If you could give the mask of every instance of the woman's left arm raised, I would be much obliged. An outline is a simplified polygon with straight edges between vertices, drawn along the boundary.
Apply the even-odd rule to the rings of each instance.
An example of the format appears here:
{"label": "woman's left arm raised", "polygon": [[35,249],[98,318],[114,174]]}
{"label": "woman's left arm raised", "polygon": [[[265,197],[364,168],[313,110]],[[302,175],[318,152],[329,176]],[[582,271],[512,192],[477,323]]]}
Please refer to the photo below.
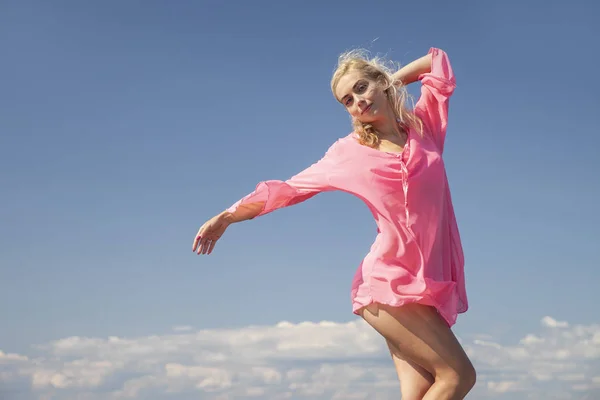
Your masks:
{"label": "woman's left arm raised", "polygon": [[431,71],[431,65],[432,57],[430,53],[411,62],[403,67],[392,75],[393,81],[395,85],[407,85],[417,81],[419,76],[423,74]]}

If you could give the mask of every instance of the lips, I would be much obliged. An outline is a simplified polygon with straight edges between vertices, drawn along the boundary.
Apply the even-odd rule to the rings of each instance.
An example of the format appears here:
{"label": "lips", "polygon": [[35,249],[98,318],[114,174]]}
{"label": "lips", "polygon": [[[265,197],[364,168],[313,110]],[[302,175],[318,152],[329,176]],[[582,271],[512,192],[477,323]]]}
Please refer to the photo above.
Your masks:
{"label": "lips", "polygon": [[370,105],[361,112],[361,114],[363,114],[367,112],[371,109],[372,105],[372,104]]}

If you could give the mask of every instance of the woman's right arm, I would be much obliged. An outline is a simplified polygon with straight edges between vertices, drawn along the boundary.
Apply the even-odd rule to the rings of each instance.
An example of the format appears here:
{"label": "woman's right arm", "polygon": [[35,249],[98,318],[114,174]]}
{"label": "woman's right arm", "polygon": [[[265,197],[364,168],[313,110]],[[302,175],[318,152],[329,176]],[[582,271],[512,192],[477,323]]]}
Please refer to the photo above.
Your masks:
{"label": "woman's right arm", "polygon": [[338,162],[338,154],[335,143],[320,160],[296,175],[285,181],[277,180],[268,180],[259,183],[253,191],[238,201],[226,210],[207,221],[200,229],[194,241],[193,250],[203,254],[210,254],[216,242],[230,224],[252,219],[274,211],[278,209],[291,206],[305,201],[321,192],[335,190],[330,181],[330,176]]}
{"label": "woman's right arm", "polygon": [[250,219],[270,213],[276,210],[294,205],[305,201],[322,192],[331,191],[337,189],[330,183],[330,176],[335,173],[340,157],[339,147],[336,142],[332,145],[321,159],[299,173],[284,181],[280,180],[268,180],[258,183],[253,191],[238,201],[226,210],[225,217],[234,222]]}

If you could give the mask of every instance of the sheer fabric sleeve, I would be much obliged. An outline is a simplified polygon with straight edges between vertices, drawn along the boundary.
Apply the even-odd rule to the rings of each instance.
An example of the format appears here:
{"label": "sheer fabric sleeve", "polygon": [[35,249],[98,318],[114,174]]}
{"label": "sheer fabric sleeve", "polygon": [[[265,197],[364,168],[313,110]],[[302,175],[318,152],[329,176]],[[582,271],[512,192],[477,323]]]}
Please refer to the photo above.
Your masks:
{"label": "sheer fabric sleeve", "polygon": [[254,191],[239,200],[226,210],[233,213],[241,206],[254,203],[263,203],[260,213],[256,216],[261,216],[282,208],[294,205],[307,200],[322,192],[335,190],[330,181],[330,177],[337,162],[337,156],[334,144],[321,159],[302,171],[285,181],[279,180],[267,180],[258,183]]}
{"label": "sheer fabric sleeve", "polygon": [[456,86],[456,80],[448,56],[443,50],[431,47],[428,53],[432,55],[431,68],[431,72],[422,74],[418,78],[422,84],[420,97],[415,107],[415,111],[418,117],[422,120],[426,132],[435,143],[441,153],[443,151],[448,120],[448,110],[449,100]]}

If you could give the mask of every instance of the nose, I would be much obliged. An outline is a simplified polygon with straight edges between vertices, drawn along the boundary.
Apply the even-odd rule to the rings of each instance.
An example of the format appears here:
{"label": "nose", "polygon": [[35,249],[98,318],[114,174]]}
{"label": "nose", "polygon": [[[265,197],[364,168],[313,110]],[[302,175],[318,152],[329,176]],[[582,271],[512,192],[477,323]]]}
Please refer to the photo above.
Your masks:
{"label": "nose", "polygon": [[360,111],[360,112],[364,112],[365,110],[368,106],[367,102],[363,99],[362,98],[358,98],[357,101],[357,105]]}

